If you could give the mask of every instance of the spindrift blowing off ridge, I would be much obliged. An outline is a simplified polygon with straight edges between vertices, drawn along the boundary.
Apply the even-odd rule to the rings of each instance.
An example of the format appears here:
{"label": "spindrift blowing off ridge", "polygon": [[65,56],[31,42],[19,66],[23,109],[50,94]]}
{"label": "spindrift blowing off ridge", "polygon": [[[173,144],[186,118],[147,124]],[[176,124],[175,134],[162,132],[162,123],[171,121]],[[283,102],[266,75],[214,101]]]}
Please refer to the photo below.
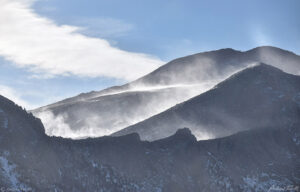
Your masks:
{"label": "spindrift blowing off ridge", "polygon": [[[205,129],[210,125],[198,119],[199,112],[187,115],[182,114],[190,119],[188,120],[176,115],[175,120],[168,116],[160,123],[151,122],[149,125],[155,127],[155,131],[143,125],[140,132],[137,128],[125,128],[143,121],[189,99],[207,91],[230,76],[250,66],[257,65],[261,63],[265,63],[296,75],[300,75],[300,57],[288,51],[273,47],[260,47],[244,52],[238,51],[231,49],[224,49],[196,54],[171,61],[145,76],[122,86],[109,88],[101,91],[86,93],[52,104],[34,110],[31,112],[42,120],[46,129],[46,134],[51,135],[72,138],[79,138],[109,135],[118,132],[113,135],[123,135],[130,132],[138,132],[142,139],[150,140],[162,138],[174,134],[178,128],[186,127],[190,127],[198,139],[205,139],[228,135],[237,132],[233,130],[247,129],[250,126],[258,126],[258,125],[244,125],[248,122],[238,117],[230,112],[226,112],[228,106],[211,106],[203,111],[212,114],[201,115],[207,122],[210,117],[214,119],[218,118],[219,124],[212,124],[212,122],[208,122],[213,127]],[[246,77],[242,80],[237,80],[236,85],[224,91],[219,97],[221,102],[229,105],[230,100],[236,104],[242,99],[240,102],[244,102],[248,99],[250,102],[243,103],[248,107],[235,112],[239,113],[244,110],[252,110],[252,104],[249,99],[252,99],[248,93],[262,89],[267,89],[268,86],[272,87],[272,82],[268,79],[260,79],[272,74],[254,73],[252,79],[256,81],[262,81],[266,80],[269,82],[256,84],[252,89],[241,93],[237,91],[236,86],[247,86],[246,83],[250,83],[250,79]],[[268,100],[270,95],[258,95],[266,98],[257,98],[257,106],[264,107],[258,103],[262,103]],[[218,131],[221,123],[227,124],[225,129],[229,129],[232,131],[227,131],[222,128]],[[264,118],[261,115],[253,111],[258,116],[254,118]],[[150,131],[144,136],[142,129]],[[284,86],[290,86],[288,83],[279,88],[287,90]],[[214,99],[210,105],[218,105]],[[250,98],[238,98],[241,94],[246,94],[241,96]],[[200,101],[199,106],[196,110],[200,110],[201,103]],[[272,103],[268,110],[272,110]],[[247,119],[253,124],[255,121]],[[226,98],[222,95],[227,94]]]}
{"label": "spindrift blowing off ridge", "polygon": [[[247,63],[239,66],[239,70],[215,85],[210,89],[147,119],[114,133],[110,136],[72,140],[67,138],[49,136],[41,121],[25,111],[6,98],[1,97],[0,107],[1,111],[1,140],[1,185],[27,191],[45,191],[54,189],[58,191],[97,191],[100,187],[104,191],[197,191],[200,187],[204,191],[268,191],[273,185],[280,186],[296,186],[299,182],[300,150],[300,76],[284,72],[290,67],[296,69],[300,67],[299,56],[277,48],[269,47],[260,47],[247,52],[238,52],[228,49],[203,53],[188,57],[195,57],[203,55],[221,55],[230,61],[235,54],[243,56],[267,50],[286,60],[287,68],[282,70],[270,65],[254,61],[249,59]],[[169,90],[174,94],[173,88],[162,88],[157,91],[131,91],[126,89],[143,79],[143,77],[131,84],[81,95],[40,109],[74,112],[81,108],[96,106],[88,104],[94,102],[99,103],[99,116],[103,113],[100,106],[111,98],[110,105],[115,106],[114,102],[122,102],[123,98],[136,100],[137,95],[156,94],[157,98],[160,91]],[[145,77],[155,74],[166,67],[164,66]],[[186,90],[196,88],[190,85]],[[187,62],[179,66],[191,65]],[[190,62],[195,66],[202,64]],[[219,66],[228,67],[228,63]],[[167,64],[171,66],[176,60]],[[92,111],[96,116],[98,111]]]}
{"label": "spindrift blowing off ridge", "polygon": [[57,0],[0,0],[0,192],[300,192],[300,0],[243,0],[216,1],[212,0],[191,1],[179,0],[161,1],[129,0],[91,0],[87,1]]}

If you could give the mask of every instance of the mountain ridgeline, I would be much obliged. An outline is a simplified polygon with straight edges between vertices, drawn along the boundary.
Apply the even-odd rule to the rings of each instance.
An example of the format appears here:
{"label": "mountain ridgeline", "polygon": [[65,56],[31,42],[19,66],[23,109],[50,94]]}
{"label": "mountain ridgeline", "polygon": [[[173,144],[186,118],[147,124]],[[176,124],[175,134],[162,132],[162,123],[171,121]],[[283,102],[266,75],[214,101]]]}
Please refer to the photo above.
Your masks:
{"label": "mountain ridgeline", "polygon": [[112,135],[123,135],[135,132],[139,134],[143,140],[154,140],[166,137],[175,133],[177,129],[184,127],[189,127],[196,136],[200,139],[217,138],[227,136],[240,131],[254,129],[260,127],[277,127],[275,126],[287,127],[300,122],[300,76],[288,74],[274,67],[264,64],[259,64],[240,71],[217,85],[212,89],[189,100],[173,107],[144,121],[138,123],[122,130]]}
{"label": "mountain ridgeline", "polygon": [[300,186],[300,57],[290,52],[272,47],[260,47],[244,52],[227,49],[201,53],[177,59],[168,63],[149,74],[123,86],[113,87],[102,91],[86,93],[34,110],[30,113],[5,97],[0,96],[0,191],[53,191],[62,192],[66,191],[79,192],[83,191],[122,192],[180,192],[251,191],[257,192],[266,191],[272,192],[279,191],[299,192]]}
{"label": "mountain ridgeline", "polygon": [[[271,65],[291,74],[300,75],[300,57],[290,52],[278,48],[265,46],[252,49],[244,52],[231,49],[224,49],[196,54],[176,59],[164,65],[147,75],[127,84],[110,88],[104,90],[81,94],[71,98],[33,110],[32,113],[41,119],[48,135],[76,138],[101,136],[111,134],[115,132],[124,133],[128,131],[119,131],[127,127],[132,126],[164,111],[176,105],[207,91],[231,75],[247,67],[257,63],[265,63]],[[203,135],[198,138],[209,138],[214,137],[209,131],[207,136]],[[175,133],[175,129],[170,132],[161,134],[165,136]],[[218,135],[228,135],[226,131]],[[233,125],[232,130],[236,129],[235,127],[240,125]],[[192,127],[199,126],[199,124],[190,126]]]}
{"label": "mountain ridgeline", "polygon": [[263,127],[253,130],[241,132],[227,137],[203,141],[197,141],[188,128],[178,130],[173,136],[152,142],[141,141],[137,133],[119,137],[105,137],[74,140],[57,137],[50,137],[45,135],[43,126],[40,121],[4,97],[0,97],[0,185],[2,190],[12,191],[88,191],[107,191],[116,192],[120,191],[147,192],[152,191],[177,192],[184,191],[189,192],[200,191],[269,191],[273,189],[284,188],[288,186],[296,192],[299,183],[300,169],[300,137],[299,124],[294,124],[287,127],[279,125],[275,127]]}

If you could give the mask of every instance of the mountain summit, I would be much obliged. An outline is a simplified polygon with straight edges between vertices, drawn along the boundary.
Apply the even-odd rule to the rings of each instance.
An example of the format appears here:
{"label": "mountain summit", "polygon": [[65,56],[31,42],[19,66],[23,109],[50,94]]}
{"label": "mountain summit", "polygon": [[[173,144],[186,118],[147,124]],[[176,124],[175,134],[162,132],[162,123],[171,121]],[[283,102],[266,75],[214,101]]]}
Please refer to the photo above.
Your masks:
{"label": "mountain summit", "polygon": [[166,137],[175,133],[177,129],[184,127],[189,127],[198,139],[205,139],[222,137],[227,136],[240,131],[254,129],[262,127],[270,127],[279,126],[287,128],[292,125],[300,122],[300,76],[288,74],[279,69],[269,65],[259,63],[241,71],[233,75],[224,81],[218,84],[212,89],[183,103],[177,105],[157,115],[122,130],[112,135],[122,135],[137,131],[143,140],[154,140]]}
{"label": "mountain summit", "polygon": [[200,94],[208,90],[232,74],[256,63],[262,62],[279,68],[286,72],[296,74],[300,74],[300,57],[290,52],[274,47],[260,47],[244,52],[229,49],[224,49],[196,54],[176,59],[166,64],[149,74],[137,80],[124,85],[110,88],[97,92],[92,92],[79,95],[32,111],[34,115],[42,119],[48,135],[76,138],[85,137],[94,137],[111,134],[124,128],[142,121],[166,110],[176,105]]}

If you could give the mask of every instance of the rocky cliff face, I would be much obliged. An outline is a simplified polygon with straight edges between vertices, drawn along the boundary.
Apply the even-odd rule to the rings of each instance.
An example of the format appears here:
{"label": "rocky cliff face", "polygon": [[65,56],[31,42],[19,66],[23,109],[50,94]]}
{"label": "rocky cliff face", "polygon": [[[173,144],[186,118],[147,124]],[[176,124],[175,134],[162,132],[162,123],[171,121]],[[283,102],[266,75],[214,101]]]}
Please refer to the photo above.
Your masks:
{"label": "rocky cliff face", "polygon": [[188,129],[180,129],[173,135],[167,138],[152,142],[141,141],[137,133],[119,137],[104,137],[93,139],[73,140],[46,136],[40,121],[7,99],[0,96],[0,185],[2,190],[32,191],[148,191],[236,191],[266,191],[274,189],[292,187],[296,190],[300,180],[300,137],[299,124],[295,124],[288,127],[281,126],[273,127],[261,127],[257,129],[238,133],[228,137],[198,142]]}

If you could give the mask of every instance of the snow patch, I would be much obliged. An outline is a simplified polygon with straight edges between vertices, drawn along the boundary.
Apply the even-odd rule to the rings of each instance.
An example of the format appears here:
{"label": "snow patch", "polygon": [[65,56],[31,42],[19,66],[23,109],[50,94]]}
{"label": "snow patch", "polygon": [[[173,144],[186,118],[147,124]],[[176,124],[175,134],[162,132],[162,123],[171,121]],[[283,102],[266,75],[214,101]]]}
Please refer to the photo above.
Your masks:
{"label": "snow patch", "polygon": [[215,189],[213,187],[217,188],[219,191],[223,191],[223,190],[231,192],[234,191],[233,184],[232,180],[225,174],[221,174],[224,173],[225,168],[222,162],[215,157],[211,152],[207,152],[207,153],[209,157],[206,164],[206,169],[208,170],[210,177],[210,184],[211,190]]}
{"label": "snow patch", "polygon": [[4,176],[4,177],[10,185],[9,191],[31,191],[32,189],[23,184],[18,180],[18,176],[19,176],[15,171],[16,165],[9,162],[8,160],[5,156],[10,155],[9,154],[8,152],[3,154],[6,155],[4,156],[0,156],[0,175]]}
{"label": "snow patch", "polygon": [[0,156],[0,162],[2,170],[1,170],[3,174],[8,180],[11,183],[12,187],[16,188],[19,182],[17,178],[17,176],[14,172],[14,170],[16,166],[12,164],[11,166],[8,161],[5,157]]}
{"label": "snow patch", "polygon": [[[243,177],[243,179],[244,185],[240,187],[242,187],[243,191],[252,191],[256,192],[265,191],[271,192],[272,191],[277,191],[274,189],[284,189],[288,186],[290,186],[293,184],[288,179],[279,177],[280,176],[274,175],[270,176],[270,175],[266,173],[262,173],[259,175],[255,175]],[[278,178],[279,179],[274,179],[274,176]]]}

